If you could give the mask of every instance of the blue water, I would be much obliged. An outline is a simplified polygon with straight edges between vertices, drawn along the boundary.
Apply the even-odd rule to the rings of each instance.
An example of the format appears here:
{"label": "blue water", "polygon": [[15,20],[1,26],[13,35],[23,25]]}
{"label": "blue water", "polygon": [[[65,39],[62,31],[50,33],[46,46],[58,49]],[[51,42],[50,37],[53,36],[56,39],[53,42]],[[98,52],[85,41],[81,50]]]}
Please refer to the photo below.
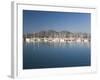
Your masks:
{"label": "blue water", "polygon": [[90,44],[84,43],[47,43],[43,42],[39,43],[38,42],[36,43],[23,43],[23,69],[33,69],[48,68],[69,67],[74,67],[89,66],[91,65],[91,51]]}

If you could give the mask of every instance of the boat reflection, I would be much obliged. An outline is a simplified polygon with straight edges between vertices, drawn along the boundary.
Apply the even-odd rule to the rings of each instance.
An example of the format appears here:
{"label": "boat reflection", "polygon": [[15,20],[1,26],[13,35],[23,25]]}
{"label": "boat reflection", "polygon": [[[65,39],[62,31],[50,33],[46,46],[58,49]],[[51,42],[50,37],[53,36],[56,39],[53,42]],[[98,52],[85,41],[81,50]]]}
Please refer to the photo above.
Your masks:
{"label": "boat reflection", "polygon": [[61,48],[68,47],[66,48],[71,47],[79,47],[84,46],[90,48],[91,44],[91,42],[83,42],[69,41],[60,42],[56,41],[58,42],[54,41],[36,41],[32,42],[34,41],[26,42],[25,40],[24,44],[26,45],[31,44],[33,47],[34,48],[47,47],[54,47],[52,48],[63,47]]}

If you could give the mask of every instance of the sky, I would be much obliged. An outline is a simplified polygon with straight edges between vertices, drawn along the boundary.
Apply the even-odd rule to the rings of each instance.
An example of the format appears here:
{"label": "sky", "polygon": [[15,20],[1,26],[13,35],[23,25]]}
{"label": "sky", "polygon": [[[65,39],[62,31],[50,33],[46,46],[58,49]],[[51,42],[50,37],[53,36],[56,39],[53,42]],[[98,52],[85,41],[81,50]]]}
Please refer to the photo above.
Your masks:
{"label": "sky", "polygon": [[45,11],[41,11],[27,10],[23,10],[23,32],[25,33],[29,33],[42,31],[47,30],[45,31],[50,30],[63,31],[78,32],[83,32],[90,33],[91,31],[91,14],[89,13],[84,13],[68,12],[57,12]]}

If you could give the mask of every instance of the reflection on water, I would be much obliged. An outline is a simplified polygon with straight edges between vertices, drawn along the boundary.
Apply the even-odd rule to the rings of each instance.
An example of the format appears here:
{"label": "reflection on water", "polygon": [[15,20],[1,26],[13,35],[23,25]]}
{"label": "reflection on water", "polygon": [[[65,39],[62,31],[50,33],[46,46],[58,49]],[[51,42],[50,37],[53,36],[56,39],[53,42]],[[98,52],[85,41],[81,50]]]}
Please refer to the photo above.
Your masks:
{"label": "reflection on water", "polygon": [[32,69],[47,68],[65,67],[83,66],[90,66],[91,64],[91,48],[90,43],[81,43],[83,42],[79,43],[75,42],[71,43],[65,42],[29,42],[31,43],[24,42],[23,45],[23,69]]}
{"label": "reflection on water", "polygon": [[72,46],[73,47],[82,46],[90,48],[90,42],[85,43],[83,42],[78,43],[76,42],[71,43],[67,42],[31,42],[29,43],[25,42],[23,43],[27,46],[29,44],[33,45],[33,48],[38,48],[43,46],[56,48],[59,47],[71,47]]}

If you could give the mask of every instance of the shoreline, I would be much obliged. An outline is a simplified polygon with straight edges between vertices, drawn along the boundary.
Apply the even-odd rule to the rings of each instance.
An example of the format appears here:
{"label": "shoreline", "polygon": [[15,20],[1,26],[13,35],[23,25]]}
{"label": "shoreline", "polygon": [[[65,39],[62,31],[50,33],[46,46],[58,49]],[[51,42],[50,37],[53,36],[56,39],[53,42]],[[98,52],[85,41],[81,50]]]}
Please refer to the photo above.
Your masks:
{"label": "shoreline", "polygon": [[70,42],[68,43],[75,42],[79,42],[77,43],[82,42],[87,43],[91,42],[90,39],[86,38],[25,38],[24,41],[27,42]]}

